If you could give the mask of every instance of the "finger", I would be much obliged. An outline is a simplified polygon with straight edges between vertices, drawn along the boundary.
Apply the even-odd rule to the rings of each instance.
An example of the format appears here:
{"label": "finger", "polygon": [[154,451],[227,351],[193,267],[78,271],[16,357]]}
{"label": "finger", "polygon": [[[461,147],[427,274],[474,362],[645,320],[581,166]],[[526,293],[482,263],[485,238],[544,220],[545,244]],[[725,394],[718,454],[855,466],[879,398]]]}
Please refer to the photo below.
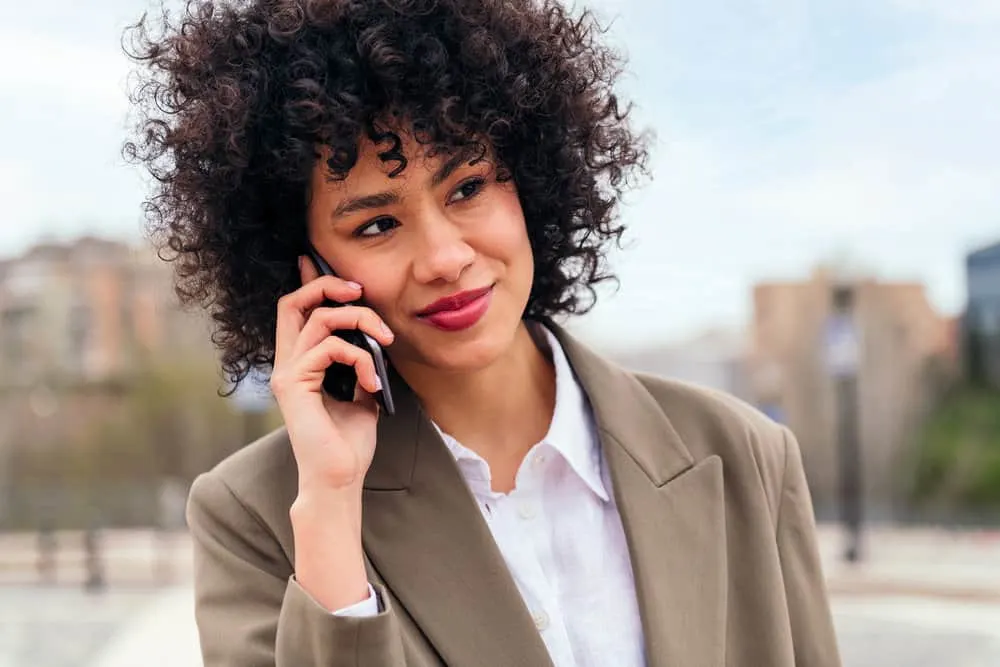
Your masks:
{"label": "finger", "polygon": [[359,383],[355,385],[354,402],[366,409],[378,414],[381,408],[379,403],[374,394],[376,392],[367,392]]}
{"label": "finger", "polygon": [[281,297],[277,305],[275,352],[275,364],[289,357],[294,349],[294,345],[311,311],[327,300],[339,303],[347,303],[361,299],[361,285],[332,276],[320,276],[292,292]]}
{"label": "finger", "polygon": [[382,319],[370,308],[359,306],[343,306],[341,307],[320,307],[312,311],[294,346],[293,356],[299,355],[319,344],[324,338],[339,330],[355,329],[366,333],[376,339],[380,344],[387,346],[392,343],[394,336]]}
{"label": "finger", "polygon": [[326,371],[334,362],[353,367],[360,385],[368,392],[375,393],[381,389],[380,381],[375,370],[374,361],[368,352],[335,336],[328,336],[324,340],[300,357],[297,363],[297,374],[302,380],[310,382],[310,388],[319,391]]}

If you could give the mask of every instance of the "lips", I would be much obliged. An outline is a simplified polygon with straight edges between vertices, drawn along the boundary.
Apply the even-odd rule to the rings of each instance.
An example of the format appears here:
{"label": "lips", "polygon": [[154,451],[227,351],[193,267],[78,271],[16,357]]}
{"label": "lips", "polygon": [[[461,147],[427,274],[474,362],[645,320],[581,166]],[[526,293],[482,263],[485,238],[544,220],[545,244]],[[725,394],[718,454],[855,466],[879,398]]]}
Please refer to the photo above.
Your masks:
{"label": "lips", "polygon": [[434,302],[417,314],[423,317],[435,314],[435,313],[458,310],[486,294],[492,290],[492,285],[487,287],[476,290],[470,290],[458,293],[445,297]]}
{"label": "lips", "polygon": [[480,289],[464,291],[435,301],[417,314],[419,319],[439,329],[446,331],[459,331],[469,328],[478,322],[486,313],[490,305],[493,292],[493,285]]}

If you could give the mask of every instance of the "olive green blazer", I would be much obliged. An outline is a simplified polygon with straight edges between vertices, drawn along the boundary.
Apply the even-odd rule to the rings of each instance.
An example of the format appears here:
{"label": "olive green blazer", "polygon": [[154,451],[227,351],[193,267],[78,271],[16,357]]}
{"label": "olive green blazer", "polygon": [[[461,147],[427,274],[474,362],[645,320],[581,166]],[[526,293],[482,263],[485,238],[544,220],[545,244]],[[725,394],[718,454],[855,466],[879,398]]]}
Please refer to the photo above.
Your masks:
{"label": "olive green blazer", "polygon": [[[550,667],[547,651],[457,465],[407,387],[396,380],[397,415],[380,418],[375,456],[364,486],[363,537],[369,577],[384,602],[384,611],[370,618],[338,618],[320,607],[296,584],[289,510],[297,490],[297,469],[285,430],[279,430],[246,447],[195,480],[187,508],[194,546],[196,613],[205,667]],[[797,443],[790,432],[734,398],[705,389],[626,371],[605,360],[559,328],[554,329],[592,405],[629,547],[649,667],[834,667],[840,664],[816,543],[813,511]]]}

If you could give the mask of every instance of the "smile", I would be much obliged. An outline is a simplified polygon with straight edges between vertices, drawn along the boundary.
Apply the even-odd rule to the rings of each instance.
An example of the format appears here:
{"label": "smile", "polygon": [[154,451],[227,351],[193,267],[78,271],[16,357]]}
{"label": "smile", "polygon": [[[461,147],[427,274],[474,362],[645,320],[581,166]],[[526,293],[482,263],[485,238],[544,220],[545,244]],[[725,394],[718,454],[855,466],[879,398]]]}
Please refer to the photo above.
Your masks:
{"label": "smile", "polygon": [[458,293],[434,302],[416,315],[419,319],[445,331],[460,331],[472,327],[485,315],[489,308],[493,292],[493,284],[487,287]]}

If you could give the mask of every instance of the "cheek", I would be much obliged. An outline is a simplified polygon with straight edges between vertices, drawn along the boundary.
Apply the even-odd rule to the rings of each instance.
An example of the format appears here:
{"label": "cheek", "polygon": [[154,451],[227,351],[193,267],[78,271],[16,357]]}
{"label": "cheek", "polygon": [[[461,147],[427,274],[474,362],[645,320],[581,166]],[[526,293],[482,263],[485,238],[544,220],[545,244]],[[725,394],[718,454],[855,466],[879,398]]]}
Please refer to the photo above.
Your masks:
{"label": "cheek", "polygon": [[345,267],[345,278],[361,283],[363,290],[362,303],[372,308],[386,319],[391,319],[393,306],[399,303],[399,295],[401,291],[400,279],[390,268],[374,262],[370,262],[349,267]]}
{"label": "cheek", "polygon": [[492,254],[511,267],[520,267],[524,265],[533,266],[532,252],[522,209],[516,194],[506,194],[495,209],[495,213],[491,222],[486,228],[489,237],[488,242],[492,249]]}
{"label": "cheek", "polygon": [[533,280],[534,268],[534,261],[532,248],[523,219],[521,219],[518,225],[512,226],[504,239],[508,264],[517,282],[527,285],[530,290],[530,285]]}
{"label": "cheek", "polygon": [[395,311],[398,309],[400,301],[399,297],[400,291],[392,285],[387,283],[385,277],[371,282],[369,286],[364,289],[365,298],[364,303],[375,310],[384,319],[390,323],[395,321]]}

